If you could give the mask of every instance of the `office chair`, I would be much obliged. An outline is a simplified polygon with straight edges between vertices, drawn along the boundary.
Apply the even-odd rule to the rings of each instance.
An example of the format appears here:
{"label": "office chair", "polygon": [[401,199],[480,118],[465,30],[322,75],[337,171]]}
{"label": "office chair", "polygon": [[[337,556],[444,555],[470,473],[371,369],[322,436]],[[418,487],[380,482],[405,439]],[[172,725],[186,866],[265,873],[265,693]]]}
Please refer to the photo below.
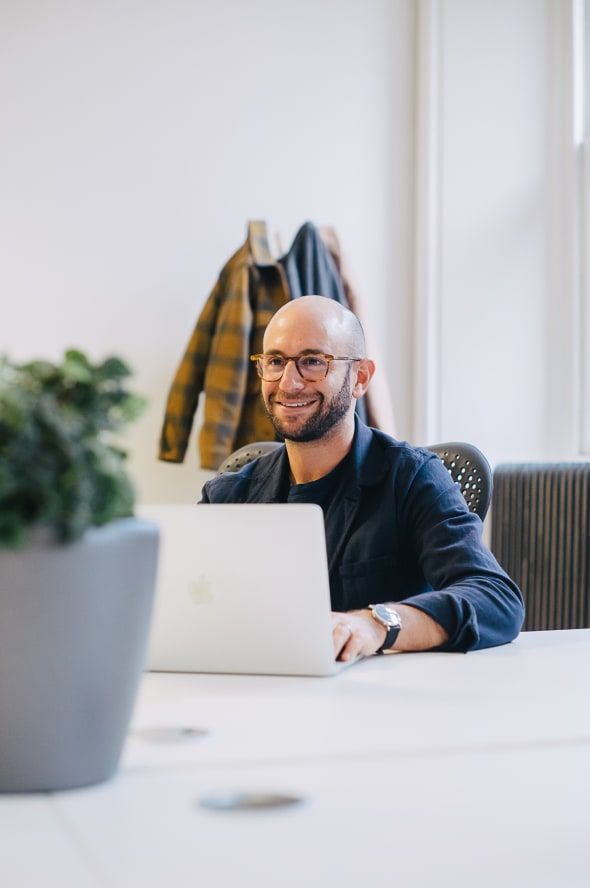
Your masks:
{"label": "office chair", "polygon": [[[454,482],[458,483],[470,511],[475,512],[483,522],[488,510],[492,494],[492,472],[486,458],[476,446],[461,442],[450,442],[429,446],[425,448],[435,453],[443,463]],[[230,455],[219,467],[218,474],[238,471],[245,465],[253,460],[270,453],[282,445],[275,441],[262,441],[243,446]]]}

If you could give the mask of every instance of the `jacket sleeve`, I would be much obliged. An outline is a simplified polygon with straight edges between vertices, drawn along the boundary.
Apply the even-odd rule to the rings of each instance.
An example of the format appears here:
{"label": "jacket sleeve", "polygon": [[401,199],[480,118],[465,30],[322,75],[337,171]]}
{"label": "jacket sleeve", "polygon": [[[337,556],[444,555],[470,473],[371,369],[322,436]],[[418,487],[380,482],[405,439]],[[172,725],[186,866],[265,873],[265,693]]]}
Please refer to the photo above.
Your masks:
{"label": "jacket sleeve", "polygon": [[201,498],[198,502],[198,504],[209,504],[211,501],[207,487],[207,481],[202,489],[201,494]]}
{"label": "jacket sleeve", "polygon": [[212,338],[216,323],[222,292],[222,283],[219,279],[206,302],[178,367],[169,391],[161,433],[158,459],[165,461],[180,463],[184,458],[200,393],[203,389],[205,372],[209,357]]}
{"label": "jacket sleeve", "polygon": [[216,469],[233,450],[243,410],[249,371],[249,349],[253,320],[253,313],[250,301],[249,269],[245,264],[232,269],[225,282],[223,299],[220,305],[205,375],[205,400],[204,421],[199,437],[199,445],[202,468]]}
{"label": "jacket sleeve", "polygon": [[446,629],[450,639],[439,649],[463,652],[507,643],[516,637],[521,628],[524,616],[524,607],[520,590],[502,569],[482,540],[483,525],[478,516],[469,511],[458,485],[453,482],[441,462],[434,457],[427,460],[416,473],[409,487],[402,506],[403,520],[408,532],[410,541],[427,583],[433,590],[404,599],[404,603],[415,607],[430,615]]}

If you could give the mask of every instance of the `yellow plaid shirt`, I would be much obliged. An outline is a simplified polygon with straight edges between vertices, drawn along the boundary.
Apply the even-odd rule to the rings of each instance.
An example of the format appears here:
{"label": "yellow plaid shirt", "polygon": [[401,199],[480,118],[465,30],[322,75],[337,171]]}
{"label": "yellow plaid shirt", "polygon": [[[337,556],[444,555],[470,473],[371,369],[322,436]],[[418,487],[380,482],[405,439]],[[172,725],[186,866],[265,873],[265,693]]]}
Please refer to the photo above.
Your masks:
{"label": "yellow plaid shirt", "polygon": [[183,462],[200,393],[205,392],[204,422],[198,440],[202,468],[215,470],[236,448],[254,441],[275,439],[274,430],[264,410],[256,368],[248,355],[261,352],[264,331],[272,315],[291,298],[283,267],[273,259],[269,248],[265,222],[250,222],[247,240],[225,265],[201,313],[170,388],[160,442],[159,459],[171,462]]}

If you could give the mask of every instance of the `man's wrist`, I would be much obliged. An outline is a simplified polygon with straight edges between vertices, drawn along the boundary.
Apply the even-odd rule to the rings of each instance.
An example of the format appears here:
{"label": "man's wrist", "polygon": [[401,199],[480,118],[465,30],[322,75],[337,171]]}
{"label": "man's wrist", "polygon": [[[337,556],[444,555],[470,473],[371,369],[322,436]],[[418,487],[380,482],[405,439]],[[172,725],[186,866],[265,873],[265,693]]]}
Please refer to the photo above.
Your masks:
{"label": "man's wrist", "polygon": [[376,649],[375,653],[380,655],[383,651],[392,649],[402,628],[402,621],[399,613],[393,605],[379,603],[369,605],[369,612],[373,620],[384,630],[385,634],[381,645]]}

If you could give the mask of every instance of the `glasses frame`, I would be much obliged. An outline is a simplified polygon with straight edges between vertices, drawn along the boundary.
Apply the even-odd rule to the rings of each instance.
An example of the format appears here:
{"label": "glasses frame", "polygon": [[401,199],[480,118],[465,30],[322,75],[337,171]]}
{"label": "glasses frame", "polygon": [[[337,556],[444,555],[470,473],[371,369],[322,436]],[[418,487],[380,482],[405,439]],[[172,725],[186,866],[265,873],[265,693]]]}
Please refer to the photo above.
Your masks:
{"label": "glasses frame", "polygon": [[[337,361],[343,361],[356,362],[364,359],[360,357],[344,356],[338,356],[317,352],[309,352],[295,356],[288,356],[280,354],[268,353],[255,354],[250,356],[250,361],[255,362],[258,375],[263,381],[272,382],[278,382],[283,376],[289,361],[293,362],[301,378],[307,381],[320,381],[326,378],[330,370],[332,362]],[[310,379],[303,374],[299,366],[299,361],[308,357],[316,357],[325,359],[327,363],[327,367],[324,376],[314,378]],[[280,375],[272,379],[265,379],[263,375],[259,360],[265,357],[277,357],[283,359],[285,364]]]}

